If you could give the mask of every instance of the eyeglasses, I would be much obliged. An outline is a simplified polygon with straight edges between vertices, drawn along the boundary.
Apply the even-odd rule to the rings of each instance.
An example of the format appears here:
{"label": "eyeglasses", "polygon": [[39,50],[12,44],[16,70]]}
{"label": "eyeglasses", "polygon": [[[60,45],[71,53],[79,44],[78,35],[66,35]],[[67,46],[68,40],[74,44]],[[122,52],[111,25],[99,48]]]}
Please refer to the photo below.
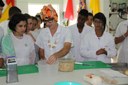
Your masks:
{"label": "eyeglasses", "polygon": [[54,21],[52,20],[48,20],[44,21],[44,23],[52,23]]}

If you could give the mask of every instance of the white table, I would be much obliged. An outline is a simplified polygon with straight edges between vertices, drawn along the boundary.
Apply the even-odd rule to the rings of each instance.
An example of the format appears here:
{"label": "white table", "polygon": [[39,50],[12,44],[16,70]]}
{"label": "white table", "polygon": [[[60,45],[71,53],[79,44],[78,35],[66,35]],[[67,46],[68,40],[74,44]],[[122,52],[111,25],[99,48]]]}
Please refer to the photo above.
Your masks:
{"label": "white table", "polygon": [[[101,73],[101,72],[98,71],[101,69],[89,69],[79,70],[75,70],[72,72],[59,72],[58,70],[58,66],[57,64],[51,65],[49,65],[41,61],[39,61],[38,65],[39,69],[39,73],[28,74],[20,75],[19,76],[19,82],[15,83],[13,83],[7,84],[6,81],[6,77],[0,77],[0,85],[54,85],[55,82],[62,81],[74,81],[82,84],[83,85],[91,85],[85,81],[84,82],[83,76],[88,73],[93,73],[99,75],[106,75]],[[117,81],[118,79],[118,84],[128,84],[128,77],[126,78],[116,78]]]}

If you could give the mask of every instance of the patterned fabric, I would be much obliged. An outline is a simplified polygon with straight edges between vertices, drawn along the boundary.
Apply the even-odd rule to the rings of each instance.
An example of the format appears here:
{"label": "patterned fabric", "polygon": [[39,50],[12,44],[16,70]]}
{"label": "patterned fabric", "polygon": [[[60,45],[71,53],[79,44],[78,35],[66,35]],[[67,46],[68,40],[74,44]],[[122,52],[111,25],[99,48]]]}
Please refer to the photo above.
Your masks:
{"label": "patterned fabric", "polygon": [[50,3],[49,5],[45,6],[41,9],[41,13],[42,17],[41,15],[43,21],[53,19],[57,22],[58,20],[58,16],[55,10]]}

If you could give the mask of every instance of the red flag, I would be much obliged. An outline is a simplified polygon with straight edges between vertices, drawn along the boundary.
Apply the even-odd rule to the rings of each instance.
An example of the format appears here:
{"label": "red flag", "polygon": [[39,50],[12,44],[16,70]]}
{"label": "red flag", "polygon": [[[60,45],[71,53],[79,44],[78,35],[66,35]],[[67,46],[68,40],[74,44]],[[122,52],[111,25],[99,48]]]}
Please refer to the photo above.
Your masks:
{"label": "red flag", "polygon": [[72,0],[68,0],[68,1],[65,14],[64,17],[70,20],[73,20],[74,18],[73,8],[73,4]]}
{"label": "red flag", "polygon": [[15,4],[15,0],[6,0],[6,2],[9,6],[10,2],[13,7]]}

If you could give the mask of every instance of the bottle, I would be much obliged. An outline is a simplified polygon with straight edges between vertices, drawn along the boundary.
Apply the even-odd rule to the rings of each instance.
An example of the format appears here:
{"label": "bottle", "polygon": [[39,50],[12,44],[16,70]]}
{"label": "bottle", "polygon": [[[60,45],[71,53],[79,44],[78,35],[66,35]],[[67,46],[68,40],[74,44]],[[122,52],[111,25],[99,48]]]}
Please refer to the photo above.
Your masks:
{"label": "bottle", "polygon": [[7,83],[11,83],[18,82],[18,78],[17,65],[16,61],[15,56],[10,56],[12,57],[8,57],[6,63],[6,68],[7,72],[6,81]]}

